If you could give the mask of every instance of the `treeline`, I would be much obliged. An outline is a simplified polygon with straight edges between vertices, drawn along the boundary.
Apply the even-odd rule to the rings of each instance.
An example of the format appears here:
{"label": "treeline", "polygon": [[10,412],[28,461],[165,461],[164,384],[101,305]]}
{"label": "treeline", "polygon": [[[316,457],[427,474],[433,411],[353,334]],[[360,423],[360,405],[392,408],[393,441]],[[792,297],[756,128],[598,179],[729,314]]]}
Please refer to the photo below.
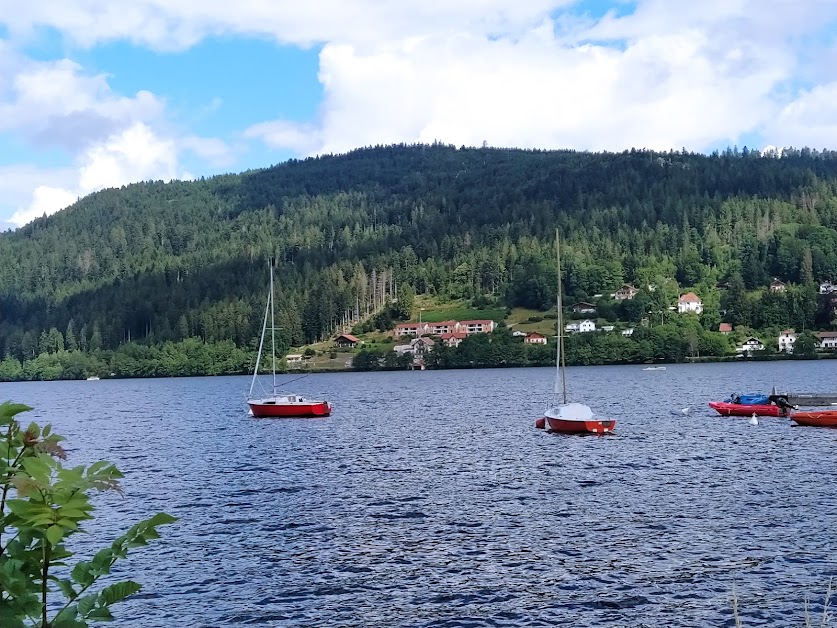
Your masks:
{"label": "treeline", "polygon": [[[837,275],[837,152],[786,151],[781,158],[734,150],[709,155],[631,150],[620,154],[399,145],[290,162],[268,169],[189,182],[150,182],[94,193],[62,212],[0,236],[0,354],[25,362],[64,351],[92,354],[134,344],[156,349],[195,337],[208,344],[230,341],[239,349],[251,349],[260,330],[267,280],[266,258],[277,259],[277,338],[280,350],[330,337],[352,309],[370,299],[370,275],[390,270],[393,284],[443,298],[490,299],[507,305],[546,309],[555,302],[554,230],[558,227],[564,240],[564,280],[568,299],[586,300],[608,294],[625,281],[648,290],[645,312],[628,312],[630,321],[672,305],[682,287],[694,289],[705,302],[704,329],[722,320],[758,327],[786,319],[788,325],[827,326],[834,316],[827,306],[810,311],[812,285]],[[774,277],[799,286],[788,292],[806,299],[790,309],[753,295]]]}
{"label": "treeline", "polygon": [[0,362],[0,381],[45,381],[63,379],[85,379],[89,377],[173,377],[195,375],[231,375],[252,372],[255,359],[254,353],[235,346],[232,341],[206,343],[194,337],[177,343],[169,342],[157,347],[133,343],[124,345],[113,351],[101,351],[61,350],[50,353],[42,353],[33,358],[22,361],[9,354]]}

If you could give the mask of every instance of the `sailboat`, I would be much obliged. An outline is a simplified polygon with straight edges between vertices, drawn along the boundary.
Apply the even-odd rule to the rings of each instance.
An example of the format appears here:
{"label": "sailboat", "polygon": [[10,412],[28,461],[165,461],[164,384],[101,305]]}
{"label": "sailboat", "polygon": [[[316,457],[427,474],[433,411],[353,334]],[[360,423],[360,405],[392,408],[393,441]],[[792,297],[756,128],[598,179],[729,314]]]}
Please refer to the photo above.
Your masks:
{"label": "sailboat", "polygon": [[[273,262],[270,262],[270,286],[257,358],[252,381],[248,395],[248,405],[253,416],[261,418],[325,417],[330,415],[332,408],[331,404],[326,401],[318,400],[310,400],[300,395],[294,394],[278,394],[276,379],[275,322]],[[270,323],[272,354],[272,374],[273,382],[271,394],[262,398],[253,398],[253,392],[257,379],[267,330],[268,316]]]}
{"label": "sailboat", "polygon": [[562,301],[561,296],[562,286],[560,256],[560,241],[558,231],[556,229],[556,255],[558,274],[557,319],[556,375],[553,398],[553,402],[546,410],[543,417],[536,421],[536,427],[542,428],[550,432],[573,434],[608,434],[614,429],[616,424],[615,420],[605,419],[595,417],[591,408],[584,404],[568,401],[566,382],[564,350],[564,330],[562,320]]}

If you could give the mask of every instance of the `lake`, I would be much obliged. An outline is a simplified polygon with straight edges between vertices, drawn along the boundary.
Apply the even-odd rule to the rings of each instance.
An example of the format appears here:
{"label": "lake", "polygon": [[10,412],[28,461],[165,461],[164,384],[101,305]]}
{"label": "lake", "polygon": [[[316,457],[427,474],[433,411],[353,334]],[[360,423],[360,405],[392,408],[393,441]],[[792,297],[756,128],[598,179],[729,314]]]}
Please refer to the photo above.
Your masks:
{"label": "lake", "polygon": [[733,626],[731,598],[734,583],[744,627],[803,625],[805,599],[820,613],[828,581],[837,571],[836,430],[792,427],[788,419],[762,418],[759,426],[713,414],[705,403],[740,390],[837,390],[837,362],[812,361],[735,364],[668,365],[666,371],[643,371],[641,366],[568,368],[570,396],[619,421],[613,437],[549,435],[532,427],[552,388],[554,369],[515,369],[310,375],[289,387],[299,394],[328,397],[336,409],[329,419],[271,420],[248,417],[245,396],[250,380],[241,377],[0,384],[0,397],[35,406],[22,420],[50,421],[68,439],[70,464],[109,459],[125,473],[123,497],[113,493],[96,497],[97,517],[77,550],[89,554],[138,520],[163,509],[181,520],[161,529],[164,539],[134,552],[120,569],[145,585],[138,595],[116,609],[116,626],[135,628],[241,626]]}

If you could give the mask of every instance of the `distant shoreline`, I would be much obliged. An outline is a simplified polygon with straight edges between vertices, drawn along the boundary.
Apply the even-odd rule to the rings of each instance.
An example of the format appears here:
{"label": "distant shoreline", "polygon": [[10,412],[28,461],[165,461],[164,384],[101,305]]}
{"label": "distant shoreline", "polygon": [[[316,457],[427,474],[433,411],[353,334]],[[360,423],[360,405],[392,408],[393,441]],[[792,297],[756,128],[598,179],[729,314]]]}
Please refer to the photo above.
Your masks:
{"label": "distant shoreline", "polygon": [[[584,364],[567,364],[573,367],[615,366],[663,366],[683,364],[772,362],[785,361],[793,362],[802,361],[837,360],[837,353],[830,353],[811,356],[800,356],[776,354],[743,358],[735,356],[725,356],[687,357],[683,362],[669,361]],[[429,366],[424,369],[384,368],[361,370],[348,367],[322,368],[306,368],[278,371],[276,375],[289,376],[299,376],[334,373],[354,373],[389,372],[419,370],[438,371],[449,370],[469,370],[511,368],[548,368],[552,366],[547,364],[494,364],[490,365],[468,365],[445,367],[437,367]],[[100,376],[98,381],[117,380],[157,379],[200,377],[253,376],[250,371],[211,374],[195,373],[163,376],[157,375],[141,376],[120,375]],[[90,381],[83,378],[25,379],[4,380],[0,383],[16,383],[62,381]],[[262,372],[261,376],[270,375]]]}

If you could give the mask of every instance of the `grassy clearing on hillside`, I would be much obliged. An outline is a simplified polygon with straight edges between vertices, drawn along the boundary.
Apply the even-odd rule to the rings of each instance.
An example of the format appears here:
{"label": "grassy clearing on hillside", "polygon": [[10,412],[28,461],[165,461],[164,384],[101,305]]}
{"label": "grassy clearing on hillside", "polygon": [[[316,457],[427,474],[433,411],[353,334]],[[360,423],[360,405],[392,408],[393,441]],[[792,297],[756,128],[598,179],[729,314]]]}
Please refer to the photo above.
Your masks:
{"label": "grassy clearing on hillside", "polygon": [[497,321],[504,320],[506,312],[504,308],[479,309],[471,307],[467,302],[461,300],[442,303],[436,302],[430,299],[416,298],[413,310],[412,322],[418,320],[420,308],[424,308],[421,312],[421,321],[426,322],[437,322],[449,320],[472,320],[489,319]]}

